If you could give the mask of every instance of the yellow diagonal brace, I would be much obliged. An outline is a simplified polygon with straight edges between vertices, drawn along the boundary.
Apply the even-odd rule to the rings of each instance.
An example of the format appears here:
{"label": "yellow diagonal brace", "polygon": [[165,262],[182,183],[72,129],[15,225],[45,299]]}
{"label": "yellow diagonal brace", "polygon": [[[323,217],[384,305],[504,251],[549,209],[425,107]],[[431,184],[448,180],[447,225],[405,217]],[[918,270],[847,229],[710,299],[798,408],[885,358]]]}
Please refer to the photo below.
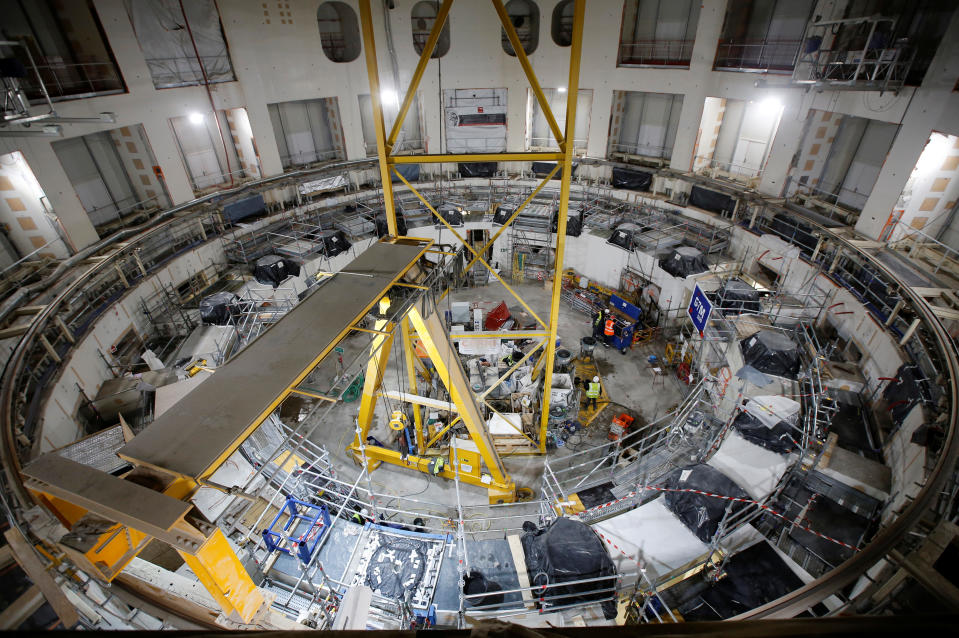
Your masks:
{"label": "yellow diagonal brace", "polygon": [[461,420],[461,416],[457,416],[447,425],[443,428],[432,438],[431,438],[427,444],[427,448],[431,447],[452,427]]}
{"label": "yellow diagonal brace", "polygon": [[371,354],[367,367],[358,415],[358,428],[353,445],[358,447],[361,440],[364,442],[371,426],[377,398],[376,394],[382,382],[389,358],[393,339],[388,320],[380,319],[375,322],[376,329],[387,334],[379,334],[373,338],[370,348]]}
{"label": "yellow diagonal brace", "polygon": [[468,378],[462,368],[458,354],[452,346],[436,308],[432,306],[432,301],[422,296],[407,313],[411,322],[429,355],[440,377],[450,394],[451,401],[456,404],[461,418],[486,465],[493,481],[499,484],[506,484],[512,482],[497,452],[470,387]]}
{"label": "yellow diagonal brace", "polygon": [[[555,251],[555,267],[551,301],[549,330],[550,334],[545,351],[544,395],[541,410],[541,418],[539,438],[540,451],[545,453],[546,439],[549,413],[550,391],[553,370],[560,298],[562,290],[562,279],[561,275],[564,257],[570,188],[573,143],[569,143],[564,150],[563,171],[561,180],[560,203],[557,224],[557,243]],[[575,124],[585,8],[585,0],[575,0],[569,71],[566,122],[566,133],[568,141],[573,139]]]}
{"label": "yellow diagonal brace", "polygon": [[502,0],[492,0],[494,6],[515,53],[526,75],[532,90],[546,119],[561,151],[565,150],[565,139],[573,140],[573,135],[568,133],[566,138],[564,138],[540,86],[524,49],[504,5]]}
{"label": "yellow diagonal brace", "polygon": [[498,411],[488,402],[484,401],[483,404],[487,407],[494,413],[500,417],[504,422],[529,441],[532,445],[536,446],[536,442],[525,433],[521,429],[516,426],[503,415]]}
{"label": "yellow diagonal brace", "polygon": [[478,400],[485,400],[491,391],[497,387],[517,369],[524,363],[538,350],[545,344],[545,339],[539,342],[518,361],[514,364],[488,388],[478,395]]}
{"label": "yellow diagonal brace", "polygon": [[392,184],[390,177],[384,123],[380,98],[379,79],[370,0],[359,0],[364,49],[371,94],[371,101],[381,182],[383,190],[384,206],[387,223],[387,228],[389,236],[396,236],[398,232]]}
{"label": "yellow diagonal brace", "polygon": [[[415,367],[416,355],[410,335],[409,317],[404,317],[401,323],[401,329],[408,381],[408,388],[411,394],[416,394],[417,390],[416,371]],[[422,419],[422,412],[419,405],[413,405],[415,436],[418,454],[423,454],[425,450]]]}
{"label": "yellow diagonal brace", "polygon": [[429,203],[394,167],[394,172],[397,176],[409,189],[431,212],[460,242],[463,246],[467,248],[487,269],[514,297],[533,318],[541,325],[545,327],[548,326],[505,281],[480,255]]}
{"label": "yellow diagonal brace", "polygon": [[[485,254],[488,249],[493,245],[495,241],[508,227],[518,216],[522,211],[535,197],[541,190],[552,178],[559,169],[561,165],[557,164],[547,176],[531,193],[514,212],[503,224],[486,244],[479,250],[479,254]],[[468,273],[470,269],[476,262],[476,257],[474,257],[463,270]]]}
{"label": "yellow diagonal brace", "polygon": [[437,16],[427,41],[423,49],[400,108],[387,141],[387,154],[391,153],[416,93],[419,84],[436,45],[448,16],[453,0],[444,0],[438,11]]}

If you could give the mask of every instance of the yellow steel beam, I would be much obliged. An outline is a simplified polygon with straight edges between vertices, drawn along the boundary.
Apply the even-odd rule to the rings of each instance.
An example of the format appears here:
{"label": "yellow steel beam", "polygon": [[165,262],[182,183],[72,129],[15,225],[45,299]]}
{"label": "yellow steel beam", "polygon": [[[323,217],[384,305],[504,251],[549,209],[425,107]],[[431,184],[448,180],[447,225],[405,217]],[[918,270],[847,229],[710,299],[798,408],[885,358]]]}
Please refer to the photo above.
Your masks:
{"label": "yellow steel beam", "polygon": [[[546,345],[545,358],[544,390],[541,413],[539,443],[540,451],[545,453],[550,397],[550,392],[554,363],[560,298],[562,289],[562,272],[566,239],[573,145],[569,142],[564,149],[563,169],[557,225],[554,273],[550,311],[549,338]],[[570,51],[569,77],[567,87],[566,140],[570,141],[574,139],[577,101],[585,8],[585,0],[575,0],[574,9],[572,39]]]}
{"label": "yellow steel beam", "polygon": [[[405,356],[406,370],[408,378],[408,389],[411,394],[416,394],[418,390],[415,364],[417,358],[410,334],[410,327],[408,317],[403,317],[400,327],[403,341],[403,347]],[[422,417],[422,411],[418,405],[413,405],[415,439],[418,453],[423,454],[426,448],[424,439]]]}
{"label": "yellow steel beam", "polygon": [[562,161],[565,157],[563,153],[549,152],[514,152],[512,153],[485,153],[463,154],[439,154],[390,156],[389,164],[449,163],[470,162],[497,162],[520,161],[528,162],[539,161]]}
{"label": "yellow steel beam", "polygon": [[235,613],[241,622],[250,623],[256,614],[266,603],[264,596],[253,582],[222,531],[217,527],[201,546],[193,553],[177,550],[180,555],[200,581],[221,606],[227,616]]}
{"label": "yellow steel beam", "polygon": [[453,0],[444,0],[438,11],[436,19],[423,49],[400,108],[386,143],[386,153],[391,154],[417,90],[421,80],[447,19]]}
{"label": "yellow steel beam", "polygon": [[489,393],[503,382],[517,369],[522,365],[538,350],[544,345],[545,340],[541,340],[528,352],[518,361],[514,364],[488,388],[478,395],[478,400],[485,400]]}
{"label": "yellow steel beam", "polygon": [[[492,246],[496,240],[509,226],[518,216],[522,211],[551,179],[560,168],[560,164],[557,164],[544,180],[539,184],[487,242],[479,252],[479,254],[485,254],[488,249]],[[470,269],[475,263],[477,258],[475,256],[463,270],[468,273]]]}
{"label": "yellow steel beam", "polygon": [[517,33],[507,12],[502,0],[492,0],[494,6],[516,56],[520,63],[543,113],[561,151],[564,150],[566,140],[572,140],[573,136],[564,137],[556,121],[549,104],[542,90]]}
{"label": "yellow steel beam", "polygon": [[452,420],[432,437],[427,444],[427,448],[431,447],[448,431],[457,423],[461,421],[461,417],[458,416]]}
{"label": "yellow steel beam", "polygon": [[437,311],[430,301],[422,297],[410,310],[408,314],[414,328],[450,395],[451,400],[459,407],[459,413],[490,474],[495,482],[501,485],[512,482],[496,451],[492,440],[470,387],[468,378],[462,368],[458,355],[453,348]]}
{"label": "yellow steel beam", "polygon": [[379,84],[379,79],[370,0],[359,0],[359,5],[366,63],[369,82],[380,175],[384,199],[384,207],[386,215],[388,234],[395,237],[398,233],[394,198],[388,163],[388,153],[382,109]]}
{"label": "yellow steel beam", "polygon": [[455,332],[450,334],[450,339],[454,341],[465,339],[486,339],[493,338],[505,340],[509,340],[522,339],[547,336],[549,332],[532,330],[522,331],[487,331]]}
{"label": "yellow steel beam", "polygon": [[513,296],[534,319],[541,325],[545,327],[547,325],[505,281],[476,251],[433,207],[394,167],[394,172],[397,176],[417,197],[446,228],[451,231],[461,244],[467,248],[487,269]]}
{"label": "yellow steel beam", "polygon": [[[389,358],[393,339],[392,331],[386,330],[386,334],[377,335],[372,341],[370,348],[370,359],[367,365],[367,369],[362,392],[360,406],[357,418],[358,428],[354,441],[354,445],[359,445],[361,441],[365,442],[371,425],[375,409],[378,391],[383,379]],[[380,319],[375,322],[376,329],[381,330],[389,326],[389,321],[385,319]]]}

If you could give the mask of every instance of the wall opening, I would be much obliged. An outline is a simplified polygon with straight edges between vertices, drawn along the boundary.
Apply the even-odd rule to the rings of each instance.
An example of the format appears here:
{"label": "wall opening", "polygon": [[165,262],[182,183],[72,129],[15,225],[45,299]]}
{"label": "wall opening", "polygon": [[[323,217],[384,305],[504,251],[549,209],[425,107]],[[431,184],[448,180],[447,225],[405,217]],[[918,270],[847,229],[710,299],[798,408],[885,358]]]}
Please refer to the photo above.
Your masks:
{"label": "wall opening", "polygon": [[614,91],[611,118],[608,152],[610,156],[616,154],[670,160],[677,132],[683,101],[682,95],[628,91]]}
{"label": "wall opening", "polygon": [[446,131],[446,153],[492,153],[505,151],[507,138],[507,89],[443,89],[444,116]]}
{"label": "wall opening", "polygon": [[[890,235],[893,240],[909,239],[923,244],[933,240],[941,242],[955,251],[959,251],[959,216],[957,212],[959,200],[959,137],[933,131],[928,140],[901,193],[895,208],[899,215],[898,223]],[[941,265],[938,254],[926,255],[921,251],[917,251],[912,255],[921,260],[930,256]]]}
{"label": "wall opening", "polygon": [[52,142],[52,146],[91,222],[101,235],[115,228],[134,221],[153,211],[165,209],[171,205],[152,150],[142,125],[138,124]]}
{"label": "wall opening", "polygon": [[334,1],[321,3],[317,10],[317,19],[321,40],[322,48],[327,58],[334,62],[341,63],[355,61],[361,53],[361,39],[358,19],[354,10],[344,2]]}
{"label": "wall opening", "polygon": [[181,3],[162,0],[126,0],[126,7],[155,87],[159,89],[210,83],[230,82],[236,79],[216,4],[213,0],[193,0]]}
{"label": "wall opening", "polygon": [[730,0],[727,6],[723,28],[718,45],[714,66],[716,70],[739,71],[759,70],[775,73],[788,74],[792,72],[801,41],[815,4],[815,0]]}
{"label": "wall opening", "polygon": [[[528,88],[527,121],[527,136],[526,143],[527,149],[558,149],[558,145],[538,101],[532,91]],[[574,150],[586,152],[591,115],[592,89],[579,89],[577,96],[576,122],[574,132]],[[566,89],[544,88],[543,92],[561,131],[565,130],[567,99]]]}
{"label": "wall opening", "polygon": [[[188,115],[170,118],[175,140],[188,173],[194,193],[199,194],[211,188],[231,183],[244,179],[260,177],[260,171],[246,109],[242,107],[228,110],[218,110],[215,115],[211,112],[195,112]],[[223,140],[221,141],[217,125],[217,119],[223,132]]]}
{"label": "wall opening", "polygon": [[[540,14],[537,4],[531,0],[510,0],[505,7],[525,53],[530,56],[538,47]],[[505,29],[501,28],[501,43],[504,51],[511,56],[515,56],[515,52],[510,42]]]}
{"label": "wall opening", "polygon": [[570,46],[572,41],[573,22],[574,12],[574,4],[573,0],[563,0],[557,4],[552,13],[551,28],[551,35],[555,44],[563,47]]}
{"label": "wall opening", "polygon": [[[421,114],[418,93],[414,98],[404,121],[400,134],[394,147],[394,152],[425,152],[425,143],[422,131]],[[358,98],[366,155],[374,157],[377,153],[377,148],[371,99],[369,94],[361,94]],[[383,91],[381,98],[381,107],[383,111],[385,130],[387,136],[396,119],[399,108],[399,99],[395,92],[389,91]]]}
{"label": "wall opening", "polygon": [[[414,5],[411,10],[411,23],[412,37],[414,49],[418,55],[422,54],[436,20],[439,9],[439,2],[432,0],[422,0]],[[430,58],[440,58],[447,54],[450,48],[450,35],[449,18],[446,19]]]}
{"label": "wall opening", "polygon": [[24,157],[18,150],[0,156],[0,268],[4,268],[31,254],[41,258],[63,258],[69,255],[70,251],[58,232],[56,219],[42,188]]}
{"label": "wall opening", "polygon": [[295,101],[267,104],[283,168],[288,168],[339,159],[345,159],[345,148],[337,98],[333,97],[311,100]]}
{"label": "wall opening", "polygon": [[701,5],[698,0],[628,0],[624,4],[623,17],[617,66],[689,67]]}
{"label": "wall opening", "polygon": [[[0,13],[3,17],[1,40],[21,41],[29,49],[46,90],[53,100],[69,99],[119,93],[126,90],[118,67],[91,3],[82,1],[66,2],[54,2],[50,0],[33,0],[29,2],[1,0]],[[14,58],[23,66],[24,76],[18,80],[30,100],[43,100],[42,90],[23,47],[19,46],[0,46],[0,58]]]}
{"label": "wall opening", "polygon": [[749,101],[715,98],[706,98],[699,131],[694,166],[695,171],[709,174],[715,177],[725,177],[743,181],[749,181],[759,176],[763,169],[783,111],[783,105],[776,99],[771,97],[755,101]]}

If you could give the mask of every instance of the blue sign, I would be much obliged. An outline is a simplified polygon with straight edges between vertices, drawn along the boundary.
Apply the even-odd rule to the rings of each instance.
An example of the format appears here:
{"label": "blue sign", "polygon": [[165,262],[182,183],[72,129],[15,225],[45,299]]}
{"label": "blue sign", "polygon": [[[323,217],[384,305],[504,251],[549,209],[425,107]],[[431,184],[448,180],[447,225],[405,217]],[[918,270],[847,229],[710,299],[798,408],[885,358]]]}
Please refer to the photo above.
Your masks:
{"label": "blue sign", "polygon": [[702,338],[704,335],[704,331],[709,319],[712,309],[712,305],[698,285],[697,285],[694,290],[688,310],[688,313],[691,318],[694,325],[698,330]]}

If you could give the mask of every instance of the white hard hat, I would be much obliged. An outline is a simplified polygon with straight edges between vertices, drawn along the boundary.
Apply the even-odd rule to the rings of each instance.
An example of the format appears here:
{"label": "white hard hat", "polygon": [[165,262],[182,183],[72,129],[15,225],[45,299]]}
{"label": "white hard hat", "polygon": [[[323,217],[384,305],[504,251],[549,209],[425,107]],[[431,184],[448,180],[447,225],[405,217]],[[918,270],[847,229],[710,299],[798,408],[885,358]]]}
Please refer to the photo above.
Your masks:
{"label": "white hard hat", "polygon": [[364,508],[362,508],[360,512],[361,516],[367,517],[369,514],[369,513],[368,509]]}
{"label": "white hard hat", "polygon": [[598,376],[594,376],[593,378],[593,382],[599,382],[600,380]]}

